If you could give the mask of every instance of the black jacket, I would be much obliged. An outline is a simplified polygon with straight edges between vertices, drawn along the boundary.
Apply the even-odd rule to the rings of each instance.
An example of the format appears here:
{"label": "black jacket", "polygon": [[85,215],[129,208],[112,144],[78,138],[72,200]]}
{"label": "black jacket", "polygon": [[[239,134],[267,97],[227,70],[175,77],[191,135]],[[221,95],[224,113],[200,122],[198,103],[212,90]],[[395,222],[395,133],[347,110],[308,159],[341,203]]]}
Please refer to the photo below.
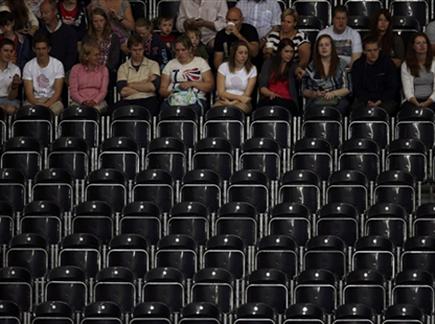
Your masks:
{"label": "black jacket", "polygon": [[395,99],[399,86],[399,74],[390,57],[380,53],[378,60],[373,64],[369,64],[366,59],[365,54],[353,63],[351,72],[352,78],[353,94],[355,98],[364,101],[375,101],[379,100],[383,101]]}

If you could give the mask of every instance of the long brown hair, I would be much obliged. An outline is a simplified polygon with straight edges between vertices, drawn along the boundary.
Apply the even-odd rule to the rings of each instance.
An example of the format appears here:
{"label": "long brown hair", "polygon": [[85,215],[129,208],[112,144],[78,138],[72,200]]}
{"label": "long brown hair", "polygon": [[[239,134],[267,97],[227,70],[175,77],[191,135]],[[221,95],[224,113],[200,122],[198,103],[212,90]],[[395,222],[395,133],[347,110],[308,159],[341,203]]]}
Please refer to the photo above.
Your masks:
{"label": "long brown hair", "polygon": [[405,61],[410,72],[414,77],[418,77],[420,72],[420,68],[414,48],[414,44],[417,37],[422,37],[426,40],[427,44],[427,48],[426,57],[424,65],[426,71],[430,71],[432,65],[433,55],[430,42],[428,37],[425,33],[421,32],[416,32],[418,33],[413,34],[409,43],[407,47],[407,53]]}
{"label": "long brown hair", "polygon": [[24,29],[29,20],[29,16],[28,9],[24,1],[25,0],[7,0],[6,2],[10,10],[14,15],[15,21],[15,29],[18,30]]}
{"label": "long brown hair", "polygon": [[252,64],[250,58],[249,48],[247,42],[243,41],[237,41],[231,46],[230,53],[228,60],[229,69],[232,74],[233,72],[234,74],[236,65],[235,60],[236,53],[239,47],[243,46],[247,48],[248,52],[248,57],[246,62],[245,63],[244,67],[248,73],[250,72],[253,65]]}
{"label": "long brown hair", "polygon": [[[376,12],[371,21],[371,26],[369,35],[378,39],[380,47],[385,54],[390,55],[393,47],[393,41],[392,22],[392,18],[390,13],[388,9],[381,9]],[[384,34],[380,39],[380,32],[378,29],[378,20],[382,14],[389,23],[388,27]]]}
{"label": "long brown hair", "polygon": [[103,39],[108,39],[110,38],[112,33],[112,29],[110,23],[107,13],[101,8],[97,7],[93,9],[92,10],[89,15],[89,23],[88,34],[90,38],[98,39],[97,38],[97,34],[92,22],[93,18],[93,16],[97,15],[102,16],[105,20],[105,26],[102,35]]}
{"label": "long brown hair", "polygon": [[294,44],[292,40],[288,38],[283,38],[285,39],[281,39],[279,44],[278,45],[276,55],[272,56],[271,71],[271,80],[273,81],[284,80],[288,79],[289,72],[290,68],[293,63],[293,57],[291,61],[287,63],[283,71],[281,71],[281,65],[283,62],[282,58],[281,53],[285,47],[290,46],[293,50],[295,49]]}
{"label": "long brown hair", "polygon": [[[322,78],[324,78],[335,75],[336,70],[339,64],[339,60],[334,42],[331,36],[326,34],[320,35],[315,44],[315,47],[313,59],[315,70],[319,73]],[[321,58],[319,50],[319,45],[321,40],[326,38],[330,40],[331,46],[331,51],[330,66],[328,74],[325,73],[325,70],[321,60]]]}

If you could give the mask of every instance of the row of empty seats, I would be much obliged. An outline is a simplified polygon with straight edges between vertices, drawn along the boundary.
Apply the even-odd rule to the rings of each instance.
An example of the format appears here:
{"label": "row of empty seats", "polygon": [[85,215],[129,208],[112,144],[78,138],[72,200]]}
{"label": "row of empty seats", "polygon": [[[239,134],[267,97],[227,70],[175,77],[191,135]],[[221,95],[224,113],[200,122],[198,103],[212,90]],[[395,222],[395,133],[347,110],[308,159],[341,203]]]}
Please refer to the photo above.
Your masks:
{"label": "row of empty seats", "polygon": [[397,323],[429,323],[432,318],[423,314],[418,307],[411,304],[398,304],[392,305],[384,312],[383,316],[376,316],[370,308],[362,304],[345,304],[336,308],[334,316],[329,316],[323,312],[321,308],[314,304],[308,303],[291,304],[283,315],[276,316],[272,307],[262,303],[245,303],[228,316],[221,314],[216,306],[211,303],[204,302],[192,303],[183,307],[181,312],[171,316],[169,308],[165,304],[158,302],[144,302],[137,305],[132,314],[122,314],[119,306],[115,302],[102,301],[89,304],[82,313],[73,314],[71,309],[66,303],[59,301],[45,302],[35,306],[34,312],[25,314],[25,321],[21,323],[21,316],[18,308],[13,302],[1,301],[0,320],[6,321],[11,324],[32,322],[36,324],[65,323],[100,324],[128,324],[141,323],[164,324],[178,323],[183,324],[209,324],[232,323],[236,324],[263,323],[271,324],[280,323],[288,324],[295,323],[308,323],[325,324],[330,322],[334,324],[342,323],[365,323],[369,324],[378,323],[386,324]]}

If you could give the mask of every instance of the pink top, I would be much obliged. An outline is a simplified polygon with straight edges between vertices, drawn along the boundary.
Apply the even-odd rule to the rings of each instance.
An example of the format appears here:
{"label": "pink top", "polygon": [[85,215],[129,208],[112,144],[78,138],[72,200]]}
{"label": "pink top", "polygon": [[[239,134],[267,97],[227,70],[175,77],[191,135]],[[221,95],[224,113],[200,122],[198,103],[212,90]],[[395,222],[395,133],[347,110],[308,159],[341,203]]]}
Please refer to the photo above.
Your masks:
{"label": "pink top", "polygon": [[82,102],[92,100],[99,104],[104,100],[107,94],[109,79],[109,74],[106,66],[99,66],[92,70],[82,64],[77,64],[72,67],[69,78],[69,90],[71,99],[76,102],[81,104]]}

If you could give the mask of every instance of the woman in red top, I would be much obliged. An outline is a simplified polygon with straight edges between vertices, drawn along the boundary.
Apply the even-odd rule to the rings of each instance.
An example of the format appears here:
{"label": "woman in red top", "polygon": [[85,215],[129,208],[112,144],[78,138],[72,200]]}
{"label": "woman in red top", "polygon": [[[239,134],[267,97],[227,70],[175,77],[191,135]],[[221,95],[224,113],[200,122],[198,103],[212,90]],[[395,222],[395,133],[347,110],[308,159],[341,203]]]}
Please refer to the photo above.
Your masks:
{"label": "woman in red top", "polygon": [[294,114],[298,114],[298,103],[296,87],[295,72],[296,65],[293,60],[294,56],[294,44],[290,39],[286,38],[281,40],[278,46],[277,53],[269,59],[264,62],[259,79],[259,86],[261,97],[258,106],[278,105],[287,108]]}

